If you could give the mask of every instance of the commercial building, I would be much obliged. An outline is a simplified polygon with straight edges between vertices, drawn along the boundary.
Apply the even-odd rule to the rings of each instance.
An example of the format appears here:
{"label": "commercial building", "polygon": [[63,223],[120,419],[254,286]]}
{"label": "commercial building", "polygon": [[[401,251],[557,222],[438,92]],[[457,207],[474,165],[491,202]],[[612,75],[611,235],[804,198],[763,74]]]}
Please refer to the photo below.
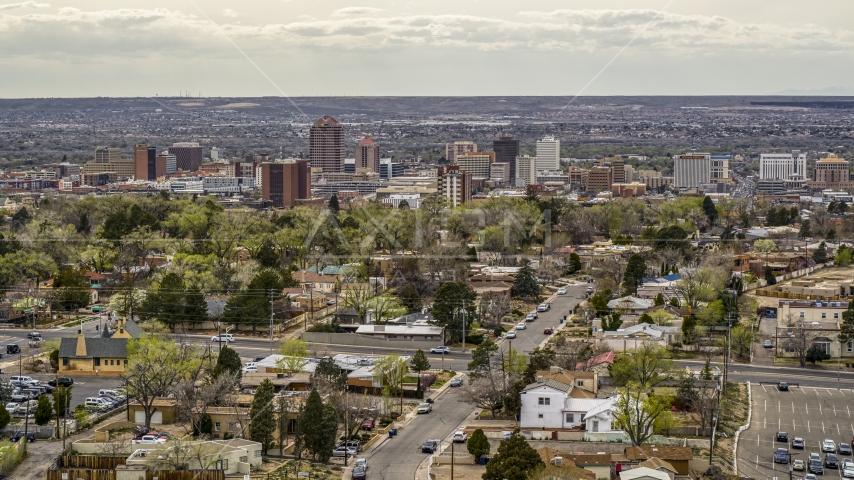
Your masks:
{"label": "commercial building", "polygon": [[849,162],[831,153],[828,157],[822,158],[816,162],[813,174],[813,180],[807,185],[814,190],[829,189],[854,189],[854,183],[851,179],[850,168]]}
{"label": "commercial building", "polygon": [[[511,174],[511,164],[504,162],[495,162],[490,165],[489,179],[499,182],[504,185],[509,185],[511,181],[511,176],[515,176],[515,172]],[[515,157],[513,163],[515,165]]]}
{"label": "commercial building", "polygon": [[731,183],[732,180],[729,171],[728,164],[731,157],[730,155],[710,155],[710,183]]}
{"label": "commercial building", "polygon": [[390,158],[386,158],[380,160],[379,166],[380,178],[385,179],[389,179],[404,176],[405,167],[402,163],[398,163],[394,162]]}
{"label": "commercial building", "polygon": [[461,170],[459,166],[448,166],[444,167],[439,167],[437,171],[437,178],[439,194],[448,199],[454,207],[460,206],[466,202],[471,200],[471,176],[468,172]]}
{"label": "commercial building", "polygon": [[537,140],[536,147],[537,170],[559,170],[560,166],[560,141],[552,136],[547,136],[541,140]]}
{"label": "commercial building", "polygon": [[254,178],[238,177],[230,177],[213,176],[209,177],[203,177],[202,186],[204,193],[219,194],[241,194],[245,191],[252,191],[255,187]]}
{"label": "commercial building", "polygon": [[446,159],[448,163],[453,165],[455,160],[456,156],[463,153],[472,152],[477,152],[478,147],[476,143],[467,141],[460,142],[455,142],[446,144]]}
{"label": "commercial building", "polygon": [[794,180],[806,180],[807,171],[806,162],[806,153],[802,153],[798,150],[793,150],[792,153],[769,153],[760,155],[760,165],[759,176],[760,180],[779,180],[783,181]]}
{"label": "commercial building", "polygon": [[83,174],[82,177],[82,185],[96,187],[106,185],[117,182],[118,176],[116,172],[99,172],[101,173]]}
{"label": "commercial building", "polygon": [[608,167],[612,168],[612,183],[627,183],[626,176],[626,171],[625,160],[620,157],[609,157],[611,158],[606,158],[599,162],[599,166]]}
{"label": "commercial building", "polygon": [[393,194],[381,200],[385,204],[390,205],[394,208],[399,208],[401,203],[405,202],[409,207],[414,209],[419,208],[422,200],[421,195],[417,194]]}
{"label": "commercial building", "polygon": [[379,172],[380,162],[379,144],[370,137],[366,137],[357,143],[355,151],[354,168],[353,173],[355,173],[355,168],[365,168],[375,172]]}
{"label": "commercial building", "polygon": [[177,168],[187,172],[196,172],[203,161],[203,151],[201,146],[195,142],[181,142],[172,144],[168,149],[169,155],[175,155],[176,159]]}
{"label": "commercial building", "polygon": [[515,162],[520,150],[520,141],[510,136],[500,136],[498,139],[493,141],[493,150],[495,154],[494,162],[499,163],[505,163],[509,165],[509,171],[510,177],[507,181],[507,183],[514,183],[516,168]]}
{"label": "commercial building", "polygon": [[491,164],[495,162],[495,152],[466,152],[456,155],[454,164],[467,172],[474,178],[490,178],[490,170]]}
{"label": "commercial building", "polygon": [[43,169],[47,172],[53,172],[53,178],[57,179],[77,175],[81,175],[82,171],[79,165],[66,162],[55,164],[44,164]]}
{"label": "commercial building", "polygon": [[589,170],[587,178],[587,191],[610,191],[613,183],[613,169],[608,166],[594,166]]}
{"label": "commercial building", "polygon": [[611,191],[614,197],[631,198],[646,195],[646,184],[634,182],[632,183],[613,183],[611,186]]}
{"label": "commercial building", "polygon": [[706,153],[699,153],[674,156],[674,183],[677,188],[698,188],[700,184],[710,183],[711,175],[711,155]]}
{"label": "commercial building", "polygon": [[98,147],[95,152],[95,159],[86,163],[82,168],[82,174],[92,174],[108,172],[115,172],[119,178],[132,178],[135,174],[135,162],[133,158],[122,158],[120,149],[105,147]]}
{"label": "commercial building", "polygon": [[316,121],[310,129],[310,146],[309,155],[311,162],[311,167],[322,168],[324,172],[344,172],[345,146],[345,136],[343,126],[331,116],[326,115]]}
{"label": "commercial building", "polygon": [[134,158],[135,170],[134,179],[139,180],[152,181],[157,179],[156,170],[156,159],[157,155],[156,151],[156,147],[143,144],[138,144],[134,146]]}
{"label": "commercial building", "polygon": [[297,160],[292,159],[279,162],[262,164],[262,174],[264,181],[262,188],[262,199],[271,202],[275,208],[293,207],[297,200],[311,198],[309,162],[305,160]]}
{"label": "commercial building", "polygon": [[588,171],[582,168],[574,166],[570,166],[568,169],[569,185],[572,190],[581,191],[586,191],[588,178]]}
{"label": "commercial building", "polygon": [[523,156],[517,156],[516,161],[516,173],[515,177],[517,186],[523,186],[536,184],[537,161],[537,157],[530,157],[528,154]]}
{"label": "commercial building", "polygon": [[545,183],[565,185],[569,183],[569,177],[560,170],[544,170],[537,172],[537,184],[547,184]]}
{"label": "commercial building", "polygon": [[663,176],[662,173],[652,170],[646,170],[642,169],[636,171],[636,181],[646,184],[648,190],[657,190],[663,187],[668,187],[674,184],[674,177],[670,176]]}

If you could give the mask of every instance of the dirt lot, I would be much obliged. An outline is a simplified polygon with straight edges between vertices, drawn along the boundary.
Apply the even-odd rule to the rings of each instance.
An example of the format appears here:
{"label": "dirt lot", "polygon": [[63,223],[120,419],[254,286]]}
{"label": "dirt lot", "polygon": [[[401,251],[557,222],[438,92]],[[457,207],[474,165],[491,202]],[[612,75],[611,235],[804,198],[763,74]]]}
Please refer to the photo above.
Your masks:
{"label": "dirt lot", "polygon": [[[808,276],[800,277],[796,280],[812,279],[820,282],[830,280],[851,280],[854,276],[854,267],[833,267],[816,270]],[[781,298],[773,297],[757,296],[749,292],[749,296],[756,299],[760,307],[777,307]],[[776,285],[786,285],[791,284],[792,280],[787,280]]]}

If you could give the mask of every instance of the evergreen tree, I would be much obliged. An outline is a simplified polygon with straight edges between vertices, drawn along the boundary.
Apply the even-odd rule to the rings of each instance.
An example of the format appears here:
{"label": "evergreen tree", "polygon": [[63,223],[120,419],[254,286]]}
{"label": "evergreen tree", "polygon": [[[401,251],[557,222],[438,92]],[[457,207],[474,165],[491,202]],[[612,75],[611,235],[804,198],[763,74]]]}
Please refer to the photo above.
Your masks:
{"label": "evergreen tree", "polygon": [[46,395],[42,395],[39,399],[34,414],[36,424],[40,426],[46,425],[53,417],[53,408],[50,400]]}
{"label": "evergreen tree", "polygon": [[430,363],[428,359],[422,349],[418,349],[412,359],[410,364],[410,368],[414,371],[419,372],[419,373],[430,369],[431,367]]}
{"label": "evergreen tree", "polygon": [[654,301],[654,306],[658,306],[666,304],[662,293],[660,291],[655,298]]}
{"label": "evergreen tree", "polygon": [[813,260],[817,263],[826,263],[828,260],[826,245],[824,241],[822,241],[812,255]]}
{"label": "evergreen tree", "polygon": [[78,225],[76,231],[81,234],[86,235],[90,233],[91,228],[89,220],[88,214],[84,213],[80,215],[80,216]]}
{"label": "evergreen tree", "polygon": [[681,327],[683,334],[683,339],[684,343],[689,344],[693,344],[695,340],[696,334],[696,326],[697,322],[695,317],[691,315],[684,319]]}
{"label": "evergreen tree", "polygon": [[810,220],[803,220],[800,227],[799,236],[802,238],[806,238],[812,236],[811,228],[810,224]]}
{"label": "evergreen tree", "polygon": [[7,410],[6,411],[5,405],[0,405],[0,429],[5,428],[11,421],[11,416]]}
{"label": "evergreen tree", "polygon": [[521,436],[517,430],[508,438],[501,443],[496,454],[491,458],[486,467],[486,471],[482,476],[482,480],[526,480],[531,472],[544,465],[537,451]]}
{"label": "evergreen tree", "polygon": [[807,351],[805,356],[805,360],[813,365],[817,362],[829,359],[830,355],[826,353],[824,349],[815,344],[813,344]]}
{"label": "evergreen tree", "polygon": [[682,409],[693,410],[694,405],[698,398],[698,393],[695,389],[695,380],[693,375],[687,375],[679,381],[676,396],[676,402],[684,408]]}
{"label": "evergreen tree", "polygon": [[70,404],[72,397],[72,387],[58,386],[52,391],[53,401],[52,407],[54,411],[53,414],[57,414],[63,418],[66,418],[66,413],[70,408]]}
{"label": "evergreen tree", "polygon": [[450,342],[462,340],[462,326],[464,318],[467,328],[476,316],[475,303],[477,296],[473,289],[465,282],[446,282],[440,285],[435,295],[432,311],[435,324],[446,327],[446,337]]}
{"label": "evergreen tree", "polygon": [[335,407],[330,403],[323,406],[323,422],[321,432],[321,439],[322,445],[317,457],[317,459],[324,463],[328,462],[332,454],[332,451],[335,445],[338,427],[338,417]]}
{"label": "evergreen tree", "polygon": [[472,352],[472,360],[468,363],[467,367],[473,377],[481,373],[490,369],[491,365],[491,354],[499,350],[499,347],[493,342],[487,339],[480,343]]}
{"label": "evergreen tree", "polygon": [[467,451],[477,459],[484,455],[489,454],[491,448],[489,442],[482,429],[478,428],[472,434],[467,443]]}
{"label": "evergreen tree", "polygon": [[838,338],[841,344],[846,344],[854,340],[854,301],[850,301],[848,304],[848,308],[842,314],[842,318],[843,320],[840,325],[840,330],[838,336]]}
{"label": "evergreen tree", "polygon": [[416,288],[412,284],[408,283],[400,290],[399,296],[402,305],[408,309],[408,313],[417,313],[421,312],[422,306],[421,296]]}
{"label": "evergreen tree", "polygon": [[250,407],[250,415],[249,436],[251,440],[258,442],[262,444],[262,452],[267,452],[273,441],[273,436],[276,426],[276,419],[274,413],[273,402],[275,395],[274,387],[272,383],[269,379],[265,379],[257,388]]}
{"label": "evergreen tree", "polygon": [[678,297],[674,296],[670,298],[669,305],[679,308],[680,307],[680,303]]}
{"label": "evergreen tree", "polygon": [[571,273],[579,272],[582,268],[580,257],[577,253],[573,252],[570,255],[570,269]]}
{"label": "evergreen tree", "polygon": [[67,268],[60,271],[54,278],[53,286],[55,294],[55,303],[61,308],[65,310],[74,310],[84,307],[89,304],[90,296],[89,297],[90,284],[83,271],[71,268]]}
{"label": "evergreen tree", "polygon": [[626,267],[624,275],[623,285],[624,294],[629,295],[635,294],[638,288],[642,283],[647,267],[643,258],[640,254],[633,254],[630,258]]}
{"label": "evergreen tree", "polygon": [[410,206],[407,200],[403,199],[399,204],[398,208],[401,210],[411,209],[410,208]]}
{"label": "evergreen tree", "polygon": [[208,306],[203,295],[200,290],[193,288],[187,290],[184,296],[184,311],[183,313],[184,321],[190,323],[200,323],[209,319],[208,312]]}
{"label": "evergreen tree", "polygon": [[714,225],[716,222],[718,217],[718,213],[712,200],[709,196],[705,196],[702,204],[702,208],[708,220],[710,225]]}
{"label": "evergreen tree", "polygon": [[12,230],[18,231],[31,221],[32,217],[26,207],[23,207],[11,216],[11,225]]}
{"label": "evergreen tree", "polygon": [[324,454],[323,450],[326,444],[326,436],[322,428],[316,427],[324,425],[324,406],[320,395],[316,389],[312,389],[311,393],[305,403],[299,422],[303,427],[303,441],[305,450],[314,458],[317,459]]}
{"label": "evergreen tree", "polygon": [[533,270],[530,265],[530,262],[526,261],[517,273],[513,284],[512,291],[513,295],[517,297],[533,299],[539,297],[540,291],[540,287],[537,283]]}
{"label": "evergreen tree", "polygon": [[330,211],[333,215],[337,215],[339,213],[340,209],[340,208],[337,196],[333,194],[328,203],[328,207]]}
{"label": "evergreen tree", "polygon": [[614,331],[618,330],[621,326],[623,322],[621,316],[619,312],[615,312],[608,316],[602,317],[601,323],[603,331]]}
{"label": "evergreen tree", "polygon": [[827,232],[825,236],[826,240],[828,241],[832,241],[836,239],[836,233],[835,228],[830,228]]}
{"label": "evergreen tree", "polygon": [[242,375],[242,370],[243,366],[239,354],[233,349],[226,345],[224,345],[219,353],[216,364],[212,372],[213,377],[217,377],[224,373],[229,373],[236,374],[239,379]]}
{"label": "evergreen tree", "polygon": [[703,380],[712,380],[713,377],[711,368],[710,367],[710,360],[706,359],[705,363],[700,375]]}
{"label": "evergreen tree", "polygon": [[765,270],[765,278],[767,285],[775,285],[777,282],[776,278],[771,267],[766,265]]}

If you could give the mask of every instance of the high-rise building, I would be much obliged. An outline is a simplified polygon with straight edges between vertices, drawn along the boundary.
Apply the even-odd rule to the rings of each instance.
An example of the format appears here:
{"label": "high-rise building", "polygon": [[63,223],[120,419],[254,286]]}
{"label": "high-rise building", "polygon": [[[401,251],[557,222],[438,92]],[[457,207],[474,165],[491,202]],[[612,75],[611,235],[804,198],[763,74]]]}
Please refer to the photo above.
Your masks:
{"label": "high-rise building", "polygon": [[187,172],[196,172],[203,161],[203,151],[201,146],[195,142],[180,142],[174,144],[167,149],[170,155],[175,155],[177,163],[177,168]]}
{"label": "high-rise building", "polygon": [[379,172],[379,164],[380,158],[379,145],[376,141],[369,137],[365,137],[357,143],[355,153],[355,168],[366,168],[374,172]]}
{"label": "high-rise building", "polygon": [[711,155],[707,153],[694,153],[674,156],[674,183],[677,188],[699,188],[700,184],[706,184],[710,183],[711,175]]}
{"label": "high-rise building", "polygon": [[516,161],[516,171],[515,175],[516,185],[523,187],[529,185],[536,184],[537,174],[536,176],[537,168],[537,157],[530,157],[528,154],[523,156],[517,156]]}
{"label": "high-rise building", "polygon": [[221,149],[219,149],[215,146],[211,148],[211,153],[210,157],[212,161],[217,161],[219,160],[222,153]]}
{"label": "high-rise building", "polygon": [[157,179],[157,156],[156,147],[143,144],[137,144],[134,148],[134,152],[135,180],[139,180],[152,181]]}
{"label": "high-rise building", "polygon": [[552,136],[548,136],[540,140],[537,141],[536,148],[537,170],[560,170],[560,141]]}
{"label": "high-rise building", "polygon": [[94,163],[106,163],[118,161],[122,160],[121,151],[119,148],[102,147],[98,147],[95,152],[95,156]]}
{"label": "high-rise building", "polygon": [[471,200],[471,176],[457,166],[443,166],[438,168],[437,175],[437,183],[439,195],[443,196],[449,200],[453,207],[457,207]]}
{"label": "high-rise building", "polygon": [[310,147],[309,154],[311,162],[311,167],[318,168],[322,168],[324,172],[344,172],[345,148],[345,135],[343,126],[337,120],[330,116],[326,115],[315,122],[310,130]]}
{"label": "high-rise building", "polygon": [[398,162],[393,162],[391,158],[380,159],[380,166],[379,170],[380,174],[380,178],[387,179],[395,178],[404,176],[405,168],[403,164]]}
{"label": "high-rise building", "polygon": [[848,190],[854,188],[854,181],[851,180],[850,165],[848,161],[838,157],[834,154],[830,154],[828,157],[822,158],[816,162],[813,174],[813,180],[807,183],[809,187],[816,190],[827,189],[843,189]]}
{"label": "high-rise building", "polygon": [[494,152],[467,152],[456,155],[454,164],[467,172],[474,178],[489,178],[490,174],[490,165],[495,162],[496,156]]}
{"label": "high-rise building", "polygon": [[456,156],[463,153],[472,152],[477,152],[478,147],[476,143],[467,141],[460,141],[446,144],[446,159],[449,164],[453,165],[455,161]]}
{"label": "high-rise building", "polygon": [[759,170],[760,180],[768,180],[801,181],[806,179],[807,172],[806,167],[807,158],[806,153],[802,153],[798,150],[793,150],[792,153],[769,153],[760,155],[760,168]]}
{"label": "high-rise building", "polygon": [[128,179],[135,176],[135,162],[134,158],[122,158],[120,149],[105,147],[98,147],[95,152],[95,159],[86,163],[81,170],[82,174],[94,174],[108,172],[115,172],[118,178]]}
{"label": "high-rise building", "polygon": [[588,174],[588,170],[575,166],[570,166],[568,169],[568,173],[570,188],[577,191],[586,191],[587,186]]}
{"label": "high-rise building", "polygon": [[610,191],[613,184],[614,183],[613,178],[614,171],[612,167],[608,166],[594,166],[589,171],[587,176],[586,191]]}
{"label": "high-rise building", "polygon": [[[510,185],[511,180],[511,173],[510,164],[505,162],[495,162],[490,165],[490,170],[489,179],[499,182],[503,185]],[[515,157],[514,162],[515,164]]]}
{"label": "high-rise building", "polygon": [[177,172],[177,160],[176,156],[165,152],[156,158],[156,176],[160,177],[167,174],[172,174]]}
{"label": "high-rise building", "polygon": [[278,208],[293,207],[298,199],[306,199],[311,198],[309,161],[305,160],[289,159],[281,162],[261,163],[263,183],[262,188],[262,199],[271,202],[273,206]]}
{"label": "high-rise building", "polygon": [[514,183],[516,168],[515,162],[520,150],[520,141],[510,136],[500,136],[498,139],[493,141],[493,150],[495,153],[495,162],[503,163],[507,163],[509,166],[510,177],[509,182]]}

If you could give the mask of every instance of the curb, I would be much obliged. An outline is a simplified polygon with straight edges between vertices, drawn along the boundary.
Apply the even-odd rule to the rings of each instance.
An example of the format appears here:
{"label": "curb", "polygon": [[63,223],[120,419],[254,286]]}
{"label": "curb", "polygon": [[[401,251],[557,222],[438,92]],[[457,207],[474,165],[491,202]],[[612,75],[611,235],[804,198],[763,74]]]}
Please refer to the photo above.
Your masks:
{"label": "curb", "polygon": [[750,425],[752,413],[752,401],[751,384],[748,380],[746,383],[748,391],[748,416],[746,422],[746,424],[742,426],[736,431],[734,439],[733,456],[733,462],[734,472],[737,476],[738,472],[737,463],[737,450],[739,438],[742,431],[747,429]]}

